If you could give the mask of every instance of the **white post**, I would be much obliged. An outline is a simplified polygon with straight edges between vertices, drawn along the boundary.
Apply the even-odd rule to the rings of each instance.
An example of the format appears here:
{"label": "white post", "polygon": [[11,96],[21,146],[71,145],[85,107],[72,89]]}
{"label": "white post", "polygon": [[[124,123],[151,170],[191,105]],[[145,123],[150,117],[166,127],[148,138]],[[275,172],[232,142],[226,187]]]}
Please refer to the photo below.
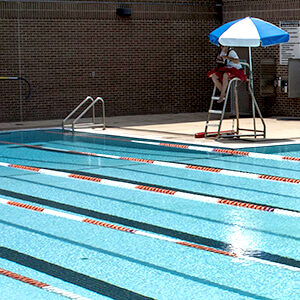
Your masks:
{"label": "white post", "polygon": [[253,85],[253,75],[252,64],[252,60],[251,47],[249,47],[249,60],[250,76],[250,82],[252,90],[253,90],[254,86]]}
{"label": "white post", "polygon": [[[22,3],[18,2],[18,51],[19,69],[19,78],[23,77],[22,76],[22,61],[21,42],[21,4]],[[23,102],[22,97],[23,99],[22,93],[23,95],[22,86],[22,80],[19,79],[19,93],[20,117],[20,121],[22,124],[23,120]]]}
{"label": "white post", "polygon": [[252,109],[253,125],[254,133],[256,139],[256,131],[255,110],[255,106],[254,101],[256,101],[253,97],[254,89],[252,67],[252,60],[251,47],[249,47],[249,59],[250,77],[250,87],[252,91],[251,95],[252,99]]}

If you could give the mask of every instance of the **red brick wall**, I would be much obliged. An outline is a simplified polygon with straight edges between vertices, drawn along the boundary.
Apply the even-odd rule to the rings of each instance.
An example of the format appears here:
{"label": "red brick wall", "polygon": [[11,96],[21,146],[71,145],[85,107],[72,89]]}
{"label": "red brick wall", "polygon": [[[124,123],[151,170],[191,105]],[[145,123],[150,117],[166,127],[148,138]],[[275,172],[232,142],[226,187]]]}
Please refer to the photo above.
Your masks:
{"label": "red brick wall", "polygon": [[19,76],[19,69],[21,65],[21,73],[32,85],[32,96],[25,101],[26,85],[22,84],[23,96],[21,102],[19,92],[19,81],[0,80],[0,122],[64,118],[70,111],[88,95],[104,97],[107,116],[120,115],[207,111],[212,86],[206,75],[214,63],[215,47],[208,42],[208,33],[219,26],[216,10],[215,1],[153,1],[136,1],[125,6],[132,8],[132,16],[123,18],[116,15],[116,8],[120,6],[117,2],[86,1],[26,2],[0,2],[0,27],[1,53],[0,76]]}
{"label": "red brick wall", "polygon": [[[116,16],[116,8],[121,6],[117,1],[74,1],[70,0],[60,1],[34,2],[26,1],[18,3],[8,1],[0,2],[0,24],[1,54],[0,76],[20,76],[27,78],[32,85],[32,96],[26,101],[26,84],[22,84],[23,96],[20,101],[18,81],[0,80],[0,122],[25,120],[35,120],[63,118],[87,95],[104,97],[107,116],[138,114],[191,112],[207,111],[211,93],[212,85],[206,75],[208,70],[214,66],[214,60],[217,48],[208,42],[208,34],[220,25],[219,17],[216,7],[217,0],[196,1],[180,0],[165,1],[153,0],[128,2],[122,6],[132,8],[132,17],[124,18]],[[260,1],[256,0],[223,0],[223,22],[251,15],[279,25],[280,20],[300,20],[300,2],[291,0]],[[276,97],[264,98],[260,96],[260,60],[266,58],[274,58],[277,62],[277,76],[287,76],[287,66],[279,66],[279,45],[264,49],[260,48],[253,49],[255,93],[262,111],[267,115],[300,116],[300,99],[290,99],[278,90]]]}

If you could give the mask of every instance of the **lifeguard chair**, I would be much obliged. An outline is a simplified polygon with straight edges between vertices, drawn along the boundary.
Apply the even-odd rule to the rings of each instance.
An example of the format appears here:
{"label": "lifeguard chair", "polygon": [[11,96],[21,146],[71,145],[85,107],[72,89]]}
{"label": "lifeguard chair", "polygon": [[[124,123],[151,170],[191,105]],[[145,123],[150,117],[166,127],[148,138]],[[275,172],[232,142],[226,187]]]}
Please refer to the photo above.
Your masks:
{"label": "lifeguard chair", "polygon": [[[264,120],[254,95],[253,88],[253,79],[252,72],[249,66],[249,64],[240,60],[240,63],[243,67],[248,79],[246,80],[247,87],[250,97],[251,109],[251,113],[253,121],[253,128],[242,128],[240,125],[239,111],[238,90],[237,91],[238,86],[242,81],[238,78],[234,78],[230,80],[228,86],[225,98],[222,109],[213,109],[215,101],[219,100],[219,97],[216,96],[216,92],[217,88],[214,86],[205,126],[205,130],[202,134],[202,137],[208,137],[213,136],[219,139],[223,137],[230,137],[234,138],[247,137],[252,137],[256,138],[260,136],[264,138],[266,137],[266,128]],[[235,118],[233,118],[232,129],[224,131],[221,130],[223,120],[224,120],[228,99],[230,95],[232,95],[231,99],[234,101],[235,107]],[[211,127],[217,128],[217,131],[211,131],[207,130]],[[256,122],[261,122],[261,127],[259,130]],[[194,136],[201,137],[201,132],[200,134]],[[258,117],[255,117],[257,113]],[[214,117],[212,121],[212,116]]]}

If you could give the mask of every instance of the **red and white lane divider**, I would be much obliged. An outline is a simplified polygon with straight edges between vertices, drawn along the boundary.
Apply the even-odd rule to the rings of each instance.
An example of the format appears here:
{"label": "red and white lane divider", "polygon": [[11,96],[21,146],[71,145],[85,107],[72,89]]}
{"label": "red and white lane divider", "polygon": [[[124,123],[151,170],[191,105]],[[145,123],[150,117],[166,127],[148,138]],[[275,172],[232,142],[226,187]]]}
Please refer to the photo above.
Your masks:
{"label": "red and white lane divider", "polygon": [[139,230],[134,229],[109,223],[91,219],[66,213],[53,210],[49,209],[46,209],[39,207],[26,204],[5,199],[0,198],[0,203],[7,205],[14,206],[50,215],[64,218],[76,221],[81,222],[87,223],[103,227],[120,231],[138,235],[170,242],[176,244],[194,248],[215,253],[216,253],[233,257],[237,257],[238,256],[234,253],[229,252],[217,249],[188,242],[178,239],[157,234]]}
{"label": "red and white lane divider", "polygon": [[262,205],[258,205],[250,203],[227,199],[222,199],[214,197],[200,195],[192,193],[176,191],[168,189],[141,185],[137,185],[130,183],[113,180],[99,178],[97,177],[88,176],[45,169],[28,166],[19,165],[0,162],[0,166],[19,169],[43,174],[48,175],[82,180],[100,183],[100,184],[133,190],[143,190],[149,192],[154,192],[163,194],[167,194],[179,198],[187,199],[189,200],[203,202],[214,204],[221,204],[234,206],[263,211],[270,212],[277,214],[285,215],[295,217],[300,217],[300,212],[294,211],[289,210],[281,208],[276,208],[269,206]]}
{"label": "red and white lane divider", "polygon": [[175,148],[187,149],[201,152],[216,153],[226,154],[230,155],[243,156],[254,158],[259,158],[272,160],[298,162],[300,162],[300,157],[293,157],[270,154],[259,153],[227,149],[215,148],[204,147],[191,145],[177,144],[169,143],[155,142],[135,140],[111,138],[95,136],[70,133],[62,133],[47,131],[50,133],[67,135],[74,136],[78,136],[88,138],[88,137],[93,138],[104,139],[119,140],[127,142],[135,143],[152,145],[159,146]]}
{"label": "red and white lane divider", "polygon": [[160,166],[176,168],[185,169],[190,169],[199,171],[210,172],[218,173],[223,175],[240,177],[254,179],[262,179],[289,183],[300,184],[300,179],[296,179],[277,176],[268,175],[251,173],[247,172],[227,170],[222,169],[218,168],[195,165],[175,163],[163,161],[144,159],[128,157],[123,157],[119,156],[102,154],[68,150],[36,146],[45,150],[57,151],[62,152],[75,154],[106,158],[113,159],[124,160],[143,163],[156,165]]}
{"label": "red and white lane divider", "polygon": [[300,184],[300,179],[296,179],[277,176],[270,175],[258,174],[247,172],[227,170],[218,168],[202,166],[198,165],[191,165],[187,164],[175,163],[163,161],[144,159],[128,157],[124,157],[112,155],[103,154],[78,151],[47,147],[31,145],[22,144],[9,142],[0,142],[0,143],[4,143],[20,145],[25,147],[44,150],[66,153],[82,155],[97,157],[120,160],[124,160],[143,163],[156,165],[166,167],[185,169],[190,169],[199,171],[210,172],[218,173],[223,175],[241,177],[251,179],[261,179],[275,181],[297,184]]}
{"label": "red and white lane divider", "polygon": [[[166,236],[148,232],[134,229],[113,224],[96,220],[74,215],[49,209],[47,209],[22,203],[0,198],[0,204],[8,205],[30,210],[58,217],[60,217],[80,222],[86,223],[103,227],[120,231],[160,240],[200,250],[218,254],[228,256],[234,258],[243,259],[253,261],[264,264],[271,265],[277,267],[283,268],[299,272],[299,269],[300,268],[279,263],[245,255],[241,253],[232,252],[218,249],[193,243],[178,239]],[[68,292],[63,291],[53,287],[48,286],[48,287],[43,288],[49,291],[55,292],[67,297]],[[84,300],[87,298],[74,298],[74,294],[70,294],[68,298],[79,300]]]}
{"label": "red and white lane divider", "polygon": [[8,277],[22,282],[49,292],[54,293],[58,295],[63,296],[70,299],[77,300],[91,300],[91,299],[84,297],[78,295],[58,288],[39,281],[30,278],[4,269],[0,268],[0,275],[3,275]]}
{"label": "red and white lane divider", "polygon": [[201,147],[201,146],[186,145],[167,143],[150,142],[144,141],[137,141],[131,140],[131,142],[138,143],[154,145],[167,147],[180,148],[186,149],[203,152],[216,153],[226,154],[230,155],[243,156],[254,158],[260,158],[272,160],[287,160],[295,162],[300,162],[300,158],[299,157],[279,156],[281,155],[268,154],[251,152],[235,150],[216,148]]}

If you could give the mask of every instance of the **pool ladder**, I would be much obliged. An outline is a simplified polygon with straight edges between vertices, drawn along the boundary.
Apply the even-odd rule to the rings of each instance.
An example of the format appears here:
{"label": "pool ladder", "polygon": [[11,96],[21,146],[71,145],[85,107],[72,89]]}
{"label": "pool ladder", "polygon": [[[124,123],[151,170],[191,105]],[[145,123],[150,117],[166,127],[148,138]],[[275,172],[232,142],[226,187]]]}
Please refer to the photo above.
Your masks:
{"label": "pool ladder", "polygon": [[[98,127],[102,127],[103,130],[105,130],[105,106],[104,101],[100,96],[95,99],[92,98],[94,97],[88,96],[63,120],[62,125],[62,131],[63,129],[64,131],[67,126],[71,126],[72,128],[72,132],[74,132],[75,128],[81,127],[91,127],[93,128]],[[102,104],[102,123],[97,125],[96,121],[95,110],[95,106],[97,102],[101,102]],[[92,110],[92,123],[85,123],[77,124],[77,123],[91,108]],[[79,109],[89,101],[91,101],[91,102],[79,115],[72,123],[67,125],[66,123]]]}

